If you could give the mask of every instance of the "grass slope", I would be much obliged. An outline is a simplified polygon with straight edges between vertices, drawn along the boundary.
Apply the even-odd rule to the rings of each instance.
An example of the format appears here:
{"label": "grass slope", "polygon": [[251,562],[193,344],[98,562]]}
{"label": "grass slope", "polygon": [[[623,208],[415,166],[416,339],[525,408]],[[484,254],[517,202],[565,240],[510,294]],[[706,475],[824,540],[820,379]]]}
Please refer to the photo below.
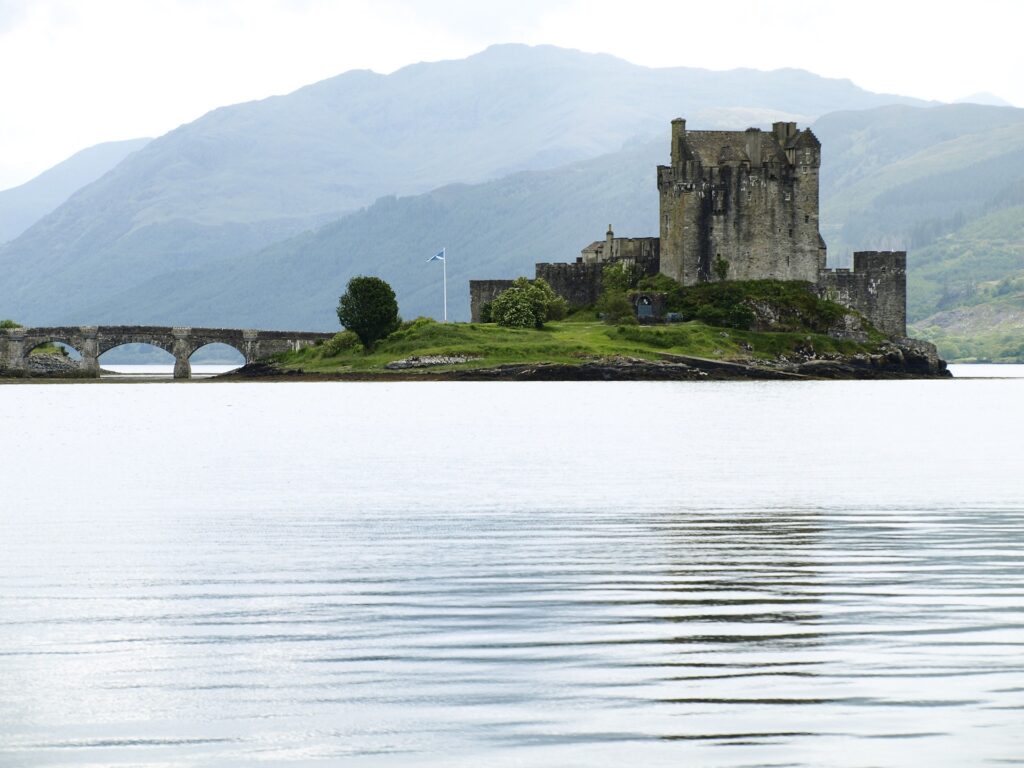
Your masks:
{"label": "grass slope", "polygon": [[431,323],[400,332],[380,343],[373,352],[366,354],[361,349],[344,351],[334,356],[327,355],[321,347],[286,354],[279,359],[281,368],[323,373],[358,372],[364,373],[384,372],[386,363],[416,355],[460,355],[480,359],[459,365],[428,369],[434,371],[452,368],[482,368],[505,364],[550,363],[578,364],[584,361],[617,356],[656,359],[661,352],[733,361],[774,359],[811,346],[818,354],[870,352],[877,345],[838,340],[821,334],[799,333],[762,333],[715,327],[696,322],[654,327],[630,326],[609,326],[596,320],[591,313],[580,313],[565,321],[550,323],[542,330],[505,328],[490,324]]}
{"label": "grass slope", "polygon": [[613,327],[598,321],[592,310],[577,311],[565,321],[548,323],[543,329],[513,329],[491,324],[443,324],[424,318],[406,324],[367,355],[360,347],[337,351],[331,343],[283,356],[282,365],[314,372],[380,372],[388,362],[414,355],[465,356],[476,360],[460,366],[485,367],[511,363],[573,363],[614,356],[654,359],[663,352],[734,361],[773,359],[813,348],[817,354],[870,352],[886,339],[865,323],[870,339],[865,343],[834,339],[826,333],[854,313],[838,304],[816,297],[804,283],[774,281],[727,281],[684,288],[663,275],[645,280],[648,289],[665,291],[669,309],[680,312],[689,322],[658,326],[621,325]]}

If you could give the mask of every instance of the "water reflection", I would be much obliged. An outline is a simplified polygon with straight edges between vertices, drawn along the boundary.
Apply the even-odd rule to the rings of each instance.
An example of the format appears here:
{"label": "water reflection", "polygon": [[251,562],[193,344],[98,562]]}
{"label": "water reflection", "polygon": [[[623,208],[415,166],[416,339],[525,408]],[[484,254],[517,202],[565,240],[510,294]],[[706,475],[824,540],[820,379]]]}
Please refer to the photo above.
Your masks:
{"label": "water reflection", "polygon": [[[936,764],[972,755],[964,734],[984,728],[987,755],[1011,756],[1021,745],[1016,723],[1024,697],[1020,511],[923,513],[912,510],[679,510],[657,514],[595,513],[583,527],[577,515],[540,510],[530,514],[264,522],[255,532],[248,521],[229,517],[193,522],[185,539],[172,545],[145,526],[127,527],[127,539],[149,556],[162,549],[151,567],[130,572],[106,562],[113,547],[96,540],[74,552],[61,575],[43,564],[4,577],[0,626],[5,762],[46,765],[79,753],[85,762],[198,764],[232,755],[276,762],[329,760],[354,755],[376,762],[479,760],[614,765],[638,753],[651,765],[686,759],[714,765],[859,765],[891,759],[909,739]],[[48,741],[32,722],[68,722]],[[835,752],[838,744],[857,744],[849,754]]]}
{"label": "water reflection", "polygon": [[[83,429],[15,433],[18,461],[63,461],[69,475],[104,485],[103,499],[81,493],[81,483],[31,484],[20,475],[6,477],[0,543],[0,765],[433,765],[961,766],[1014,761],[1024,754],[1024,507],[1002,502],[1014,494],[1013,458],[964,464],[965,488],[1003,480],[975,504],[951,496],[943,503],[929,477],[894,490],[886,482],[913,464],[943,462],[951,449],[921,440],[902,466],[895,451],[878,452],[885,464],[856,486],[838,475],[811,478],[812,427],[786,451],[803,451],[795,464],[768,455],[742,477],[721,458],[742,439],[744,457],[763,449],[763,436],[719,438],[720,408],[738,409],[737,389],[635,388],[592,390],[634,404],[640,391],[659,414],[685,399],[678,420],[690,429],[687,446],[640,456],[622,473],[623,456],[596,452],[574,457],[557,444],[559,409],[594,412],[579,388],[558,402],[558,388],[515,389],[516,396],[549,394],[544,420],[521,420],[519,437],[554,444],[564,463],[534,489],[537,465],[524,460],[522,494],[510,499],[505,481],[518,466],[510,459],[486,494],[486,478],[497,473],[494,453],[445,447],[435,412],[416,402],[402,411],[404,432],[373,438],[384,416],[361,417],[374,401],[400,390],[344,389],[361,407],[337,403],[337,388],[111,387],[15,389],[49,399],[31,420],[44,421],[68,397],[115,398],[119,411],[152,419],[105,442]],[[740,390],[783,415],[810,398],[838,411],[841,390],[814,387]],[[301,434],[259,425],[288,410],[267,406],[267,392],[279,392],[288,406],[302,390]],[[971,437],[987,441],[981,458],[1010,443],[1005,420],[973,421]],[[870,423],[860,435],[843,424],[846,453],[862,456],[866,473],[878,433]],[[466,442],[494,407],[488,404],[442,433]],[[800,504],[801,494],[831,481],[842,504]],[[768,506],[749,490],[770,474],[772,500],[788,493],[792,503]],[[637,466],[651,472],[642,492],[622,484]],[[972,385],[996,393],[993,381],[924,388],[943,395]],[[173,440],[196,435],[200,423],[210,432],[186,453]],[[873,387],[895,413],[904,390]],[[928,504],[892,504],[896,497],[924,499]],[[542,506],[535,499],[549,495],[567,502]],[[171,397],[170,413],[148,406]],[[25,409],[0,414],[10,424]],[[671,471],[683,455],[688,472]]]}

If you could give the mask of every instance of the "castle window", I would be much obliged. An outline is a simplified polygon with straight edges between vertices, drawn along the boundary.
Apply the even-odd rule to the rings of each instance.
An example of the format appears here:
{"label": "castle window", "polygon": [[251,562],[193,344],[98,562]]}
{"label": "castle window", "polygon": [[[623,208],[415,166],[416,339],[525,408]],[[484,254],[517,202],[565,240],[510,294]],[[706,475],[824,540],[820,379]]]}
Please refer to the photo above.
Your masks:
{"label": "castle window", "polygon": [[809,223],[809,215],[805,215],[805,223]]}
{"label": "castle window", "polygon": [[792,237],[793,235],[794,230],[791,227],[789,230],[789,237]]}

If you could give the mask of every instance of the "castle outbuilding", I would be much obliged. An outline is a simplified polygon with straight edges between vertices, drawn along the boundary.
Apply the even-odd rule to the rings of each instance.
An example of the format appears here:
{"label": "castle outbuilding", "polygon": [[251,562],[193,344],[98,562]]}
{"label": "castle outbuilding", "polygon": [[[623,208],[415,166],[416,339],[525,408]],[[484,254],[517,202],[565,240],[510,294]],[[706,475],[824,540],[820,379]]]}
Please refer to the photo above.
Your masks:
{"label": "castle outbuilding", "polygon": [[[906,336],[906,252],[855,252],[852,269],[826,269],[826,245],[819,231],[819,176],[821,144],[810,129],[799,130],[794,122],[774,122],[771,133],[753,127],[743,131],[687,131],[685,119],[672,120],[670,165],[656,168],[660,205],[660,238],[616,238],[610,226],[605,238],[584,248],[575,263],[537,264],[535,276],[544,279],[573,306],[589,306],[596,302],[601,289],[601,270],[605,264],[629,260],[647,274],[662,273],[685,285],[724,279],[737,280],[767,279],[806,281],[822,296],[859,311],[880,330],[893,337]],[[511,281],[470,281],[472,319],[478,322],[483,304],[511,285]]]}

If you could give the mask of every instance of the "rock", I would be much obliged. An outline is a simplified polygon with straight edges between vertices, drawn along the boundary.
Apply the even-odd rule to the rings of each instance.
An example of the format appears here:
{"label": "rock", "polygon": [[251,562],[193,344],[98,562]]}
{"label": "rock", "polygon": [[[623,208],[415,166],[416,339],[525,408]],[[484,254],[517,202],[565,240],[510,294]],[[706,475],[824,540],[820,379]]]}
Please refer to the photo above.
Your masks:
{"label": "rock", "polygon": [[827,332],[830,337],[842,340],[849,340],[861,343],[866,343],[870,337],[865,329],[864,330],[861,316],[852,312],[843,315]]}
{"label": "rock", "polygon": [[81,374],[81,368],[79,363],[61,354],[39,354],[27,356],[27,367],[30,376],[39,377],[56,377],[77,376]]}
{"label": "rock", "polygon": [[389,370],[402,370],[437,366],[454,365],[478,360],[482,358],[462,355],[431,355],[427,356],[415,356],[400,360],[389,362],[384,367]]}
{"label": "rock", "polygon": [[936,347],[933,343],[911,338],[902,338],[895,342],[902,354],[904,368],[907,372],[922,375],[941,377],[951,377],[952,375],[948,370],[946,362],[940,358]]}

